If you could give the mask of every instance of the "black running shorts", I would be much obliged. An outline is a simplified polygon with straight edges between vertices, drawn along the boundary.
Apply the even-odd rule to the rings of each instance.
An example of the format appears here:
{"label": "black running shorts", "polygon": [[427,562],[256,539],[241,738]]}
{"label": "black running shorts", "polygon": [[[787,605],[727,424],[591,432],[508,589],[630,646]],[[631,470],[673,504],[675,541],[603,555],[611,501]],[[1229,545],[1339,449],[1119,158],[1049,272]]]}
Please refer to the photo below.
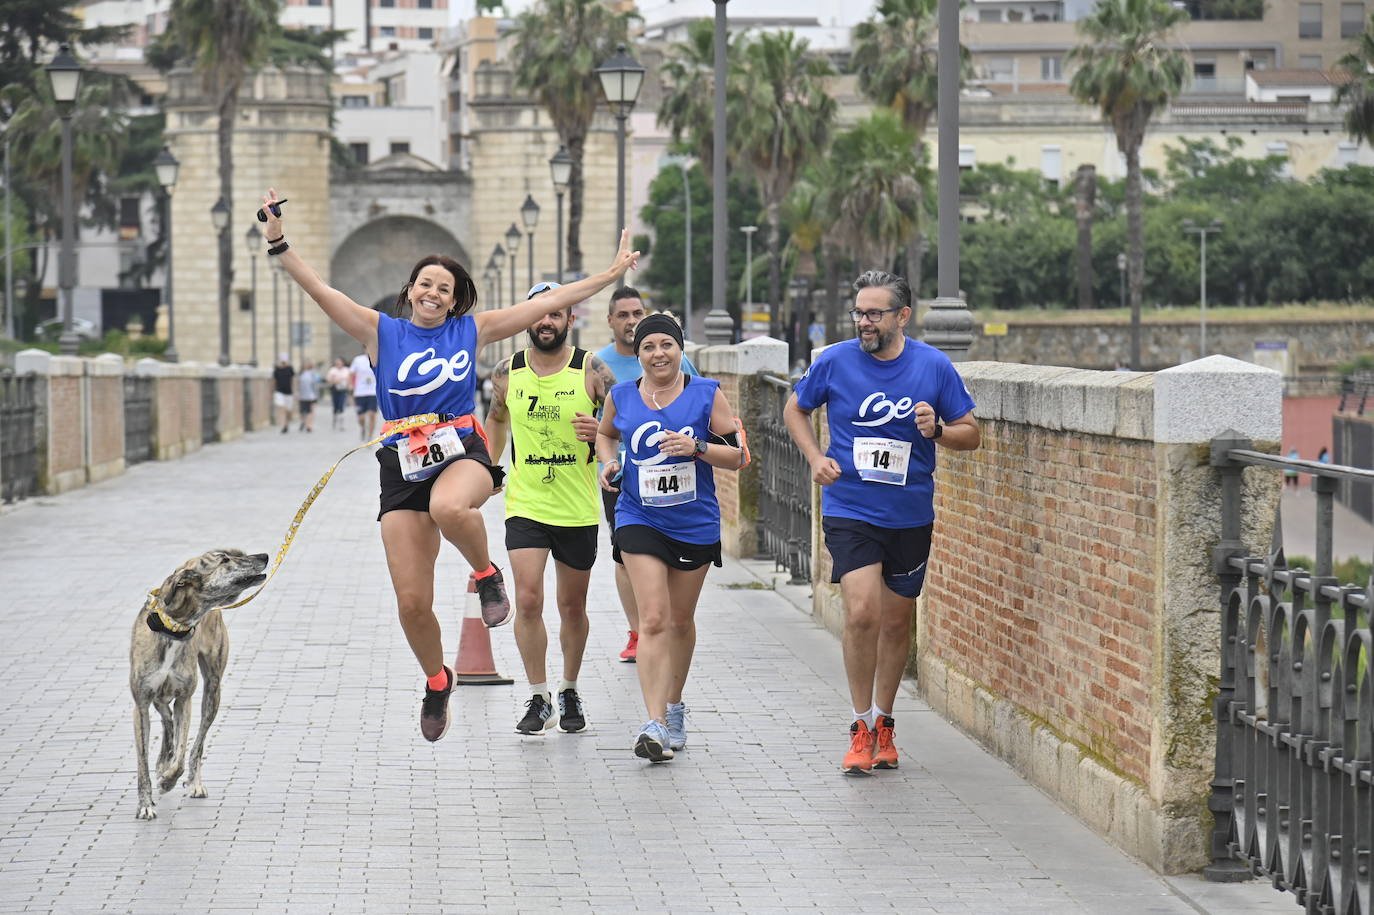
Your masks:
{"label": "black running shorts", "polygon": [[722,566],[720,541],[710,544],[692,544],[675,539],[648,525],[626,525],[615,530],[613,541],[613,559],[623,564],[622,553],[643,554],[657,558],[671,569],[691,571],[708,564]]}
{"label": "black running shorts", "polygon": [[591,569],[596,559],[599,525],[581,526],[557,526],[522,517],[512,516],[505,520],[505,544],[507,551],[527,548],[548,549],[556,561],[577,570],[584,571]]}
{"label": "black running shorts", "polygon": [[[444,471],[422,481],[414,482],[406,481],[401,474],[399,456],[393,447],[382,445],[375,453],[380,466],[380,506],[378,520],[387,512],[397,510],[409,510],[429,513],[430,490]],[[474,431],[460,438],[466,453],[455,460],[474,460],[486,467],[491,475],[494,487],[502,484],[505,475],[502,467],[492,467],[485,440]]]}

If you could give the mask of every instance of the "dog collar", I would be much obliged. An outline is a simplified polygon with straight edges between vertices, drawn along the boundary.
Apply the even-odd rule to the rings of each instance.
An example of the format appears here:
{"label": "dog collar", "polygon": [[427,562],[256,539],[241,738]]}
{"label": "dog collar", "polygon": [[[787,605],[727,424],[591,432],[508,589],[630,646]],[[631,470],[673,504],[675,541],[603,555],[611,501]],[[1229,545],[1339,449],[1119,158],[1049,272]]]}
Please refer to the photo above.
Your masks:
{"label": "dog collar", "polygon": [[150,592],[146,607],[149,612],[145,618],[145,622],[151,631],[167,636],[175,640],[184,640],[190,637],[194,629],[194,625],[186,625],[172,618],[165,612],[156,590]]}

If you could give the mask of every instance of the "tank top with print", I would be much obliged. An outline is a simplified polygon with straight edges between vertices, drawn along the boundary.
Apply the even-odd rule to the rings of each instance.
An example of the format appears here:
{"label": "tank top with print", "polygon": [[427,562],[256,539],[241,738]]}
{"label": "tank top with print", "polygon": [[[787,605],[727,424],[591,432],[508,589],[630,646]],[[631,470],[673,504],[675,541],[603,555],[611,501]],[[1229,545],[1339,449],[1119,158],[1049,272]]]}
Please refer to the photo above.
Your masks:
{"label": "tank top with print", "polygon": [[[471,315],[450,318],[437,328],[425,328],[385,315],[379,315],[376,375],[376,392],[378,407],[384,420],[395,420],[418,414],[435,413],[459,416],[473,413],[476,389],[476,367],[477,325]],[[399,439],[398,434],[387,439],[388,445]]]}
{"label": "tank top with print", "polygon": [[590,354],[575,347],[568,362],[557,372],[544,376],[537,375],[527,362],[527,350],[510,356],[506,402],[511,430],[511,473],[506,485],[505,517],[520,517],[555,526],[593,526],[599,523],[599,490],[592,444],[577,440],[572,422],[575,413],[593,415],[597,405],[586,392],[585,363]]}

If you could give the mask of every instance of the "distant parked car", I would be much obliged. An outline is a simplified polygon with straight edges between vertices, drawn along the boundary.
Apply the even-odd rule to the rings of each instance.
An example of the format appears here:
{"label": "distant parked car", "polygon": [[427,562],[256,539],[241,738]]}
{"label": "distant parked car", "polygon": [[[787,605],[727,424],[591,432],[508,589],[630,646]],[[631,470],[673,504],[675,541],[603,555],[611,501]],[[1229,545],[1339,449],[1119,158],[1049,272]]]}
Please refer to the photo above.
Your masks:
{"label": "distant parked car", "polygon": [[[48,341],[59,341],[64,327],[62,318],[55,318],[43,322],[38,325],[37,332],[40,339]],[[98,340],[100,336],[93,322],[86,319],[72,318],[72,329],[79,340]]]}

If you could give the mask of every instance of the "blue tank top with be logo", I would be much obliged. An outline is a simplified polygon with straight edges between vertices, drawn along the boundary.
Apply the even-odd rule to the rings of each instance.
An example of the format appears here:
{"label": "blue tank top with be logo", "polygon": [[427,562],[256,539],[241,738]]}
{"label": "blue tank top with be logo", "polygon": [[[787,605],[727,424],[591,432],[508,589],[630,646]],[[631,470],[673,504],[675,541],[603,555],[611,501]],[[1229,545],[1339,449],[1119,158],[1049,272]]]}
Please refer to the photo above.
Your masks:
{"label": "blue tank top with be logo", "polygon": [[384,420],[393,420],[424,413],[465,415],[473,413],[476,391],[475,363],[477,340],[476,322],[471,315],[450,318],[437,328],[425,328],[385,315],[379,315],[377,364],[375,368],[378,407]]}
{"label": "blue tank top with be logo", "polygon": [[[662,454],[658,447],[665,430],[679,432],[700,439],[708,439],[712,408],[719,381],[689,376],[683,392],[661,411],[645,405],[636,381],[617,383],[609,393],[615,406],[614,426],[620,432],[626,455],[616,507],[616,527],[639,524],[651,526],[670,537],[688,543],[706,545],[720,541],[720,514],[714,486],[714,471],[710,465],[696,457],[672,457]],[[660,506],[645,505],[641,499],[641,474],[655,467],[686,463],[695,464],[695,497],[692,501]]]}

